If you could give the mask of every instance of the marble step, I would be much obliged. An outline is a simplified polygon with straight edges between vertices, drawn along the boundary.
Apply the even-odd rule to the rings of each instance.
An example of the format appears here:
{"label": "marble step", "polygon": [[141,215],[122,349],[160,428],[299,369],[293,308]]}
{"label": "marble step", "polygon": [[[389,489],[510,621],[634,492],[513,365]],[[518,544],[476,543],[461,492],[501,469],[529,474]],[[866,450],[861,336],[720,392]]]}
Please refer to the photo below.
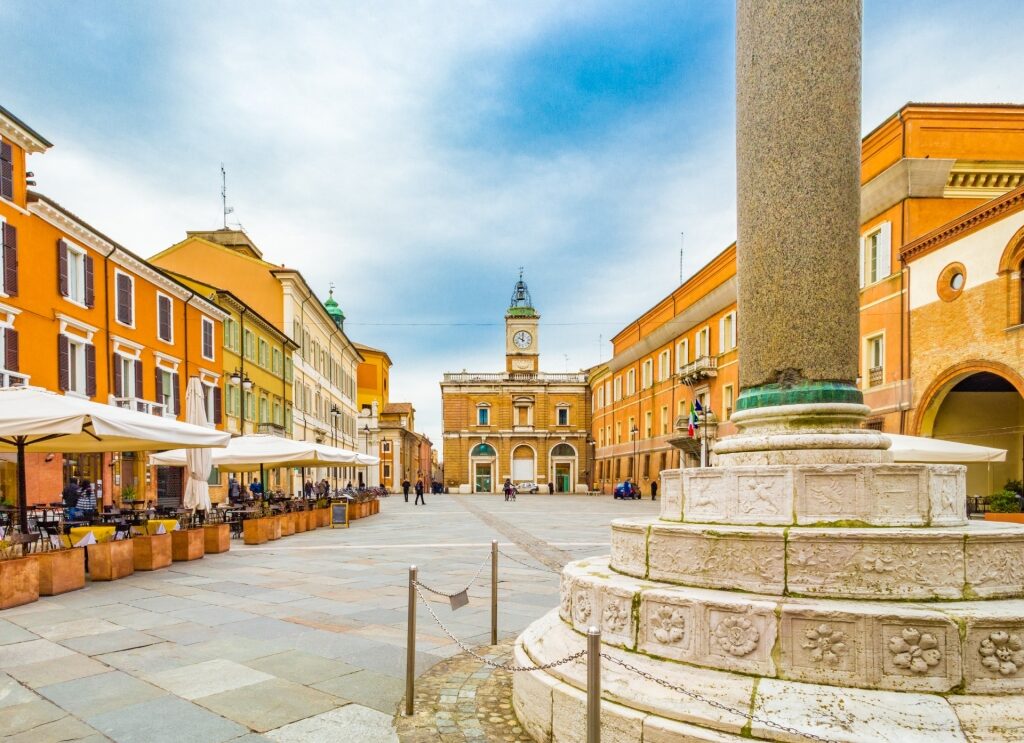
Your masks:
{"label": "marble step", "polygon": [[862,463],[852,464],[777,465],[695,468],[662,471],[661,518],[665,520],[702,523],[781,525],[947,526],[967,524],[965,467],[961,465]]}
{"label": "marble step", "polygon": [[[1024,695],[993,696],[966,693],[946,694],[857,689],[724,672],[677,663],[609,646],[602,650],[648,674],[703,697],[699,699],[661,685],[603,659],[602,664],[602,741],[613,743],[642,740],[648,743],[720,743],[743,740],[803,741],[812,737],[841,742],[923,743],[977,741],[1000,743],[1024,740]],[[586,666],[582,660],[543,671],[513,673],[513,704],[518,718],[535,741],[583,741],[585,728]],[[529,627],[517,641],[515,660],[519,666],[548,663],[585,648],[585,637],[571,629],[552,612]],[[782,731],[771,723],[791,729]]]}
{"label": "marble step", "polygon": [[1021,694],[1024,690],[1024,600],[1005,600],[929,603],[861,601],[775,597],[737,592],[673,586],[613,574],[606,558],[575,561],[564,568],[560,589],[559,617],[582,635],[592,625],[601,627],[603,643],[678,662],[713,669],[809,683],[900,691],[945,692],[957,689],[986,694]]}
{"label": "marble step", "polygon": [[760,594],[891,600],[1005,598],[1024,596],[1024,525],[974,521],[966,525],[937,528],[846,528],[739,526],[680,523],[649,519],[620,519],[612,522],[611,568],[629,576],[705,588],[748,591]]}

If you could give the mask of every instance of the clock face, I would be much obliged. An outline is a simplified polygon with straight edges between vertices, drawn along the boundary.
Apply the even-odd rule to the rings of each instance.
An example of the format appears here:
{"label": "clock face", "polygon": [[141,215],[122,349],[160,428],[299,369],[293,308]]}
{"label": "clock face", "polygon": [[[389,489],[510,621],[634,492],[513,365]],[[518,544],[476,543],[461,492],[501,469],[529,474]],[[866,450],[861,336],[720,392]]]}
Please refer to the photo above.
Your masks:
{"label": "clock face", "polygon": [[532,343],[532,337],[530,333],[524,330],[520,330],[513,335],[513,342],[518,349],[527,349]]}

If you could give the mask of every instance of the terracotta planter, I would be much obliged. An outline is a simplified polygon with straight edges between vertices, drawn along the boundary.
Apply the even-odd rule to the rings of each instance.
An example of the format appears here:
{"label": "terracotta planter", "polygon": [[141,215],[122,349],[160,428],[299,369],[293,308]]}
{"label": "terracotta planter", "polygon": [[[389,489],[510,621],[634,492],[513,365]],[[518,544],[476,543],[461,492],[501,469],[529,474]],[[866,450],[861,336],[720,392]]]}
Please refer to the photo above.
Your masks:
{"label": "terracotta planter", "polygon": [[252,518],[243,521],[243,543],[251,545],[262,544],[268,541],[269,535],[269,525],[266,519],[262,518]]}
{"label": "terracotta planter", "polygon": [[173,561],[189,561],[202,558],[205,553],[204,547],[205,533],[203,529],[194,529],[178,530],[171,532],[172,542],[172,555]]}
{"label": "terracotta planter", "polygon": [[160,569],[168,567],[172,561],[172,533],[167,533],[156,535],[134,537],[133,560],[134,570],[147,571]]}
{"label": "terracotta planter", "polygon": [[207,525],[203,527],[204,537],[204,550],[206,554],[214,554],[226,552],[230,549],[230,524],[219,524]]}
{"label": "terracotta planter", "polygon": [[371,501],[372,514],[375,514],[379,513],[379,508],[380,502],[377,498]]}
{"label": "terracotta planter", "polygon": [[275,540],[281,538],[283,531],[283,523],[282,525],[283,517],[280,515],[272,517],[272,526],[273,530],[270,539]]}
{"label": "terracotta planter", "polygon": [[39,595],[51,596],[82,588],[85,584],[85,550],[81,548],[66,549],[44,552],[37,555],[39,566]]}
{"label": "terracotta planter", "polygon": [[300,511],[296,513],[296,527],[295,529],[296,533],[301,533],[307,531],[309,527],[308,511]]}
{"label": "terracotta planter", "polygon": [[320,509],[319,508],[320,526],[325,527],[330,527],[330,507],[325,507]]}
{"label": "terracotta planter", "polygon": [[1017,523],[1024,524],[1024,513],[994,513],[990,512],[984,514],[986,521]]}
{"label": "terracotta planter", "polygon": [[282,514],[281,519],[281,532],[282,536],[289,536],[295,534],[295,518],[296,514],[293,512]]}
{"label": "terracotta planter", "polygon": [[320,527],[318,510],[314,508],[307,511],[308,515],[307,520],[308,530],[314,530]]}
{"label": "terracotta planter", "polygon": [[0,560],[0,609],[5,609],[37,601],[39,597],[39,563],[36,555],[4,560]]}
{"label": "terracotta planter", "polygon": [[131,575],[134,571],[134,539],[123,539],[87,546],[89,573],[90,579],[94,581],[106,581],[119,579]]}

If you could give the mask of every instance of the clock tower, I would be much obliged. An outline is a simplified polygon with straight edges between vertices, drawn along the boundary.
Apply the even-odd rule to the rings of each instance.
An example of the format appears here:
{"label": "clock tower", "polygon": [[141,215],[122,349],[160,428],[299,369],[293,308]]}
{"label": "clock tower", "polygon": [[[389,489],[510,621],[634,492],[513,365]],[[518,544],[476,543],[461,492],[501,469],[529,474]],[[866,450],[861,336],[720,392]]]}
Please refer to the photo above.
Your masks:
{"label": "clock tower", "polygon": [[509,307],[505,315],[506,325],[506,372],[524,372],[537,373],[539,369],[538,327],[540,316],[533,307],[530,295],[520,268],[520,276],[515,286]]}

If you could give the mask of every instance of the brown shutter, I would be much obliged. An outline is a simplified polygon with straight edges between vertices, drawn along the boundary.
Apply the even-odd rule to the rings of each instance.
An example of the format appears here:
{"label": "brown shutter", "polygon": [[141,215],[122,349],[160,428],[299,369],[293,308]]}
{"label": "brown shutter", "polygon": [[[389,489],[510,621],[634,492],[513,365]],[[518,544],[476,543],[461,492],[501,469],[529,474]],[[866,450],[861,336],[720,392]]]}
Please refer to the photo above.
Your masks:
{"label": "brown shutter", "polygon": [[163,397],[163,384],[162,371],[158,366],[155,371],[155,380],[156,384],[155,403],[161,404],[164,402]]}
{"label": "brown shutter", "polygon": [[69,296],[68,261],[68,250],[67,243],[63,240],[58,240],[57,248],[58,254],[58,286],[60,295],[64,297]]}
{"label": "brown shutter", "polygon": [[170,342],[171,338],[171,304],[170,300],[162,296],[158,296],[158,333],[160,338],[165,341]]}
{"label": "brown shutter", "polygon": [[11,144],[6,143],[0,143],[0,196],[9,199],[13,199],[13,161]]}
{"label": "brown shutter", "polygon": [[122,358],[117,354],[113,354],[112,358],[113,370],[113,376],[114,396],[118,398],[123,397],[122,362]]}
{"label": "brown shutter", "polygon": [[213,388],[213,416],[214,418],[213,423],[219,426],[222,422],[222,390],[219,385]]}
{"label": "brown shutter", "polygon": [[69,346],[67,337],[60,333],[57,338],[58,342],[58,365],[59,389],[66,392],[70,387],[69,380]]}
{"label": "brown shutter", "polygon": [[145,399],[143,392],[143,367],[141,359],[134,361],[135,385],[135,396],[140,399]]}
{"label": "brown shutter", "polygon": [[117,320],[122,323],[128,325],[132,325],[132,283],[130,278],[124,274],[117,274],[116,288],[117,292],[116,304]]}
{"label": "brown shutter", "polygon": [[97,391],[96,366],[96,361],[95,346],[86,344],[85,349],[86,379],[86,395],[91,398],[95,396]]}
{"label": "brown shutter", "polygon": [[84,258],[84,279],[85,305],[90,308],[94,307],[95,302],[94,289],[94,262],[91,256],[86,255]]}
{"label": "brown shutter", "polygon": [[3,227],[2,241],[3,245],[3,274],[4,292],[10,296],[18,296],[18,268],[17,229],[5,221]]}
{"label": "brown shutter", "polygon": [[174,415],[176,416],[180,415],[181,409],[181,400],[179,378],[179,374],[176,373],[171,374],[171,378],[173,389]]}
{"label": "brown shutter", "polygon": [[7,371],[14,372],[19,372],[19,356],[18,333],[14,328],[7,328],[5,332],[5,367]]}

